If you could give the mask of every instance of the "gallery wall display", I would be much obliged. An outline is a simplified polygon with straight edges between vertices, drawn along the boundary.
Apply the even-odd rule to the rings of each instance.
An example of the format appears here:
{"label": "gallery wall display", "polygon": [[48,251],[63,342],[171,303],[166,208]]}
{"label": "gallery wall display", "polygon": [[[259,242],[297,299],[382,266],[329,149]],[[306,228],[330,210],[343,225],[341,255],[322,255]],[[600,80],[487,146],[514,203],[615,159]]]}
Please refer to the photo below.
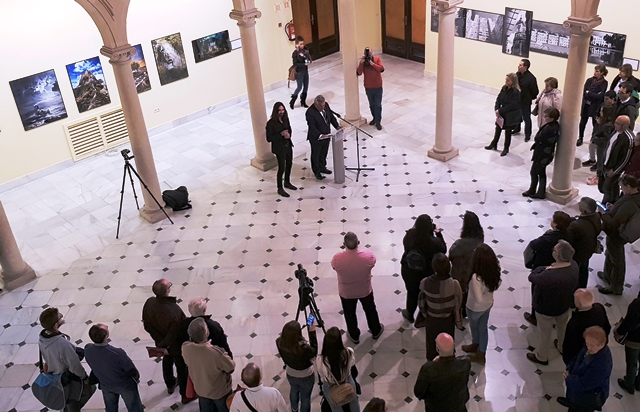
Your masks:
{"label": "gallery wall display", "polygon": [[493,13],[469,9],[467,9],[466,12],[465,38],[500,45],[502,42],[502,38],[504,15]]}
{"label": "gallery wall display", "polygon": [[529,55],[529,49],[531,34],[533,15],[532,11],[523,10],[506,7],[505,11],[502,38],[502,52],[508,54],[527,58]]}
{"label": "gallery wall display", "polygon": [[638,60],[634,59],[626,58],[623,59],[623,64],[630,64],[632,68],[634,71],[638,71],[640,65]]}
{"label": "gallery wall display", "polygon": [[98,56],[92,58],[66,65],[66,69],[74,94],[76,104],[80,113],[106,105],[111,103],[111,101],[100,60]]}
{"label": "gallery wall display", "polygon": [[530,52],[535,52],[559,57],[568,58],[570,42],[570,31],[561,24],[533,20],[531,33],[530,46]]}
{"label": "gallery wall display", "polygon": [[229,34],[227,30],[221,32],[197,39],[192,41],[193,51],[196,63],[216,57],[231,51],[231,43],[229,39]]}
{"label": "gallery wall display", "polygon": [[165,85],[188,77],[188,72],[183,45],[180,33],[176,33],[171,35],[159,38],[151,41],[161,85]]}
{"label": "gallery wall display", "polygon": [[[466,17],[467,9],[463,8],[457,8],[455,15],[455,30],[454,35],[457,37],[465,37]],[[436,8],[432,6],[431,9],[431,32],[439,32],[439,16],[438,12]]]}
{"label": "gallery wall display", "polygon": [[594,64],[598,64],[616,68],[620,68],[622,65],[626,40],[626,35],[599,31],[594,30],[590,41],[588,62]]}
{"label": "gallery wall display", "polygon": [[136,55],[132,56],[131,63],[131,68],[134,81],[138,94],[151,90],[151,87],[148,70],[141,45],[139,44],[133,46],[136,51]]}
{"label": "gallery wall display", "polygon": [[23,126],[26,131],[60,120],[68,117],[67,112],[60,91],[58,80],[53,69],[9,82],[19,113]]}

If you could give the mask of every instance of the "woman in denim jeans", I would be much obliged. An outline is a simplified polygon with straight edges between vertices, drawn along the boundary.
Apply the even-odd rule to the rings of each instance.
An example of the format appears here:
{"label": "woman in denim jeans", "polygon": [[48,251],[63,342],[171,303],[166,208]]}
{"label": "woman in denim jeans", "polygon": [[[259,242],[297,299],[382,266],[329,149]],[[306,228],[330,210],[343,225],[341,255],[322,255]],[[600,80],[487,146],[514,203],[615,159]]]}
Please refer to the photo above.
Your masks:
{"label": "woman in denim jeans", "polygon": [[286,366],[286,376],[291,388],[290,391],[290,401],[292,411],[310,412],[311,408],[311,395],[315,381],[313,361],[317,354],[318,346],[314,322],[309,327],[309,343],[302,337],[301,326],[297,321],[290,321],[284,325],[281,336],[276,341],[276,345],[279,353]]}
{"label": "woman in denim jeans", "polygon": [[488,343],[488,320],[490,311],[493,304],[493,292],[499,288],[501,281],[501,270],[499,262],[492,248],[484,243],[476,247],[472,260],[472,275],[469,287],[467,306],[467,314],[470,322],[470,326],[472,337],[472,344],[462,346],[463,351],[470,353],[471,361],[483,364],[487,362],[485,356]]}

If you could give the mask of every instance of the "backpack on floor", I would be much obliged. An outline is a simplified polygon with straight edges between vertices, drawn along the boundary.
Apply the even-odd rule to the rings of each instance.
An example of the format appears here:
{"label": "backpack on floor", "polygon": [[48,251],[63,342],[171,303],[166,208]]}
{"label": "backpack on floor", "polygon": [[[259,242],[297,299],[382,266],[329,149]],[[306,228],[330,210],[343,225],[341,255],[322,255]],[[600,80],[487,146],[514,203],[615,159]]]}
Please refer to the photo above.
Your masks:
{"label": "backpack on floor", "polygon": [[170,207],[175,211],[179,211],[188,209],[192,208],[189,199],[189,194],[187,189],[185,186],[181,186],[174,190],[165,190],[162,194],[162,198],[166,205]]}

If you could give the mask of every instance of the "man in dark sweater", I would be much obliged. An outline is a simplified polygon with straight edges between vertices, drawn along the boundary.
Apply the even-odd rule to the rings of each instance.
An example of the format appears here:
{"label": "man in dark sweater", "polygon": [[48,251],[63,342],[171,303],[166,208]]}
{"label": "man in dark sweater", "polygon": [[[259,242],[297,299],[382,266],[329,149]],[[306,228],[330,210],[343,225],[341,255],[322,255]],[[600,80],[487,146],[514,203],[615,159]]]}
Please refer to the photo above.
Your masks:
{"label": "man in dark sweater", "polygon": [[[152,289],[155,296],[147,299],[143,307],[142,319],[144,328],[151,336],[157,348],[165,348],[171,353],[172,351],[170,347],[175,341],[179,323],[186,317],[184,313],[177,303],[176,297],[169,296],[171,289],[172,283],[165,279],[160,279],[154,282]],[[181,356],[171,356],[170,354],[164,356],[162,361],[163,377],[169,394],[173,394],[176,386],[180,385],[180,393],[183,398],[183,403],[186,399],[186,386],[188,378],[188,371],[185,363]],[[175,362],[178,377],[177,381],[173,373],[173,366]]]}
{"label": "man in dark sweater", "polygon": [[471,367],[471,361],[466,355],[455,357],[454,352],[455,346],[453,338],[448,334],[442,333],[436,337],[436,345],[439,356],[432,361],[426,362],[420,369],[414,388],[414,393],[417,398],[425,401],[425,412],[466,412],[466,404],[469,399],[468,380]]}
{"label": "man in dark sweater", "polygon": [[[532,101],[536,98],[539,93],[539,89],[537,83],[537,79],[529,70],[531,64],[528,59],[522,59],[518,65],[517,74],[520,89],[521,109],[522,116],[525,126],[525,142],[530,140],[532,132],[531,111]],[[513,134],[518,134],[522,130],[519,123],[513,131]]]}
{"label": "man in dark sweater", "polygon": [[119,397],[121,396],[129,412],[143,412],[143,407],[139,393],[138,386],[140,375],[135,365],[123,349],[109,345],[109,330],[107,325],[97,323],[89,329],[89,337],[95,343],[85,345],[85,358],[92,370],[91,374],[97,378],[104,399],[106,412],[118,412]]}
{"label": "man in dark sweater", "polygon": [[557,331],[558,347],[563,347],[564,338],[566,327],[570,314],[570,308],[573,301],[573,295],[577,285],[579,269],[577,263],[573,260],[574,250],[568,242],[560,239],[553,249],[555,262],[547,267],[537,267],[528,277],[533,286],[533,307],[537,314],[538,340],[535,352],[527,354],[527,359],[537,364],[548,365],[548,355],[554,323]]}
{"label": "man in dark sweater", "polygon": [[583,197],[579,203],[579,209],[581,214],[574,219],[569,226],[568,230],[571,235],[575,252],[574,259],[579,264],[579,279],[578,288],[587,288],[588,277],[589,260],[595,252],[598,242],[597,237],[602,230],[602,226],[600,216],[596,210],[597,206],[596,201],[588,197]]}
{"label": "man in dark sweater", "polygon": [[576,308],[572,313],[571,318],[567,324],[564,341],[562,347],[562,355],[564,363],[567,365],[576,357],[585,345],[585,341],[583,335],[586,329],[592,326],[601,326],[608,337],[611,327],[606,311],[603,305],[599,303],[594,303],[594,297],[592,292],[586,289],[580,288],[574,294],[574,300]]}
{"label": "man in dark sweater", "polygon": [[213,346],[217,346],[225,350],[231,359],[233,359],[233,355],[228,344],[227,338],[221,325],[216,321],[211,319],[211,315],[205,315],[207,308],[207,303],[205,299],[199,297],[191,300],[188,305],[188,309],[191,317],[183,319],[179,324],[175,342],[170,347],[170,354],[181,354],[181,347],[183,343],[189,341],[188,328],[192,321],[197,318],[203,318],[209,330],[209,340]]}
{"label": "man in dark sweater", "polygon": [[634,89],[633,84],[626,82],[621,84],[618,94],[618,100],[616,108],[616,117],[623,115],[629,116],[630,122],[629,128],[632,132],[634,130],[635,122],[638,116],[637,100],[632,96]]}
{"label": "man in dark sweater", "polygon": [[631,119],[626,115],[622,115],[617,117],[614,124],[615,132],[612,136],[608,147],[607,147],[604,159],[603,176],[604,182],[601,189],[603,196],[602,203],[606,205],[608,203],[614,203],[619,199],[620,189],[618,185],[618,180],[629,161],[633,150],[633,143],[634,137],[630,130]]}

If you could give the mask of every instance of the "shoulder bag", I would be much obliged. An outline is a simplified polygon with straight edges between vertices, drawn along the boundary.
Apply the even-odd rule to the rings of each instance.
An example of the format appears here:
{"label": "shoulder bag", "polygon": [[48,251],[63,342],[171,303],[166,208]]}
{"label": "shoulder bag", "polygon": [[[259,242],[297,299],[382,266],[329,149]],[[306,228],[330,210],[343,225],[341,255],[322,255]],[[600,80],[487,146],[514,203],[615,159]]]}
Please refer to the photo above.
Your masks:
{"label": "shoulder bag", "polygon": [[629,243],[633,243],[640,239],[640,207],[637,207],[635,214],[626,222],[620,225],[619,230],[619,236],[624,240]]}
{"label": "shoulder bag", "polygon": [[245,390],[242,390],[241,392],[241,396],[244,402],[248,409],[252,412],[258,412],[249,402],[245,394]]}
{"label": "shoulder bag", "polygon": [[613,332],[614,340],[618,343],[622,345],[626,345],[627,338],[629,333],[635,331],[640,328],[640,324],[636,326],[628,331],[624,335],[620,335],[617,331],[622,322],[623,322],[624,318],[622,318],[617,322],[616,322],[613,328]]}
{"label": "shoulder bag", "polygon": [[65,408],[66,404],[66,399],[64,387],[62,381],[62,374],[55,374],[44,371],[44,365],[41,352],[40,351],[39,356],[40,364],[39,362],[40,373],[33,383],[31,388],[34,397],[46,407],[53,410],[61,410]]}

